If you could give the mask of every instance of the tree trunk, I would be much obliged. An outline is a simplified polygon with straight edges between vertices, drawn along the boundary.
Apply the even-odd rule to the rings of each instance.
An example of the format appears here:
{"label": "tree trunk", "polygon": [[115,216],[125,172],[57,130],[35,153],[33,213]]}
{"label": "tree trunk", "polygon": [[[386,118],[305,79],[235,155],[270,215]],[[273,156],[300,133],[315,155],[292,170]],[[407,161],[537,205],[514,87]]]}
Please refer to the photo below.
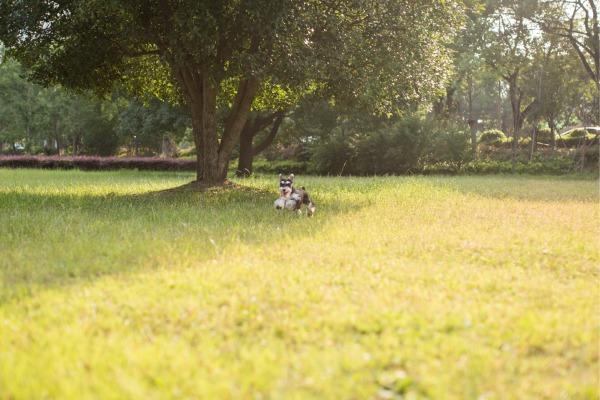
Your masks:
{"label": "tree trunk", "polygon": [[517,80],[518,74],[514,74],[509,77],[508,81],[509,87],[509,91],[513,120],[513,131],[511,147],[511,156],[512,172],[515,172],[519,136],[522,123],[521,110],[521,98],[519,94],[518,95]]}
{"label": "tree trunk", "polygon": [[211,186],[225,184],[231,154],[240,137],[241,132],[248,118],[251,106],[258,90],[260,82],[256,77],[250,76],[240,80],[234,101],[224,125],[220,141],[217,129],[216,119],[217,109],[217,97],[220,85],[219,73],[210,70],[207,66],[197,65],[179,65],[172,60],[172,70],[181,88],[191,115],[193,136],[197,152],[196,177],[198,183]]}
{"label": "tree trunk", "polygon": [[537,133],[537,126],[534,125],[532,132],[531,139],[530,150],[528,160],[530,163],[533,159],[533,157],[536,149]]}
{"label": "tree trunk", "polygon": [[73,155],[77,155],[77,136],[75,135],[73,136],[72,149],[72,153]]}
{"label": "tree trunk", "polygon": [[477,136],[476,131],[477,122],[473,116],[473,104],[472,100],[473,86],[473,82],[472,77],[473,76],[469,75],[468,84],[468,124],[470,129],[471,137],[471,143],[473,160],[477,160],[478,155],[477,152]]}
{"label": "tree trunk", "polygon": [[[243,129],[240,138],[240,152],[238,161],[237,174],[240,176],[247,176],[251,174],[253,170],[252,166],[254,157],[259,154],[271,145],[276,135],[285,115],[284,111],[278,111],[264,117],[259,116],[252,120],[249,119]],[[258,132],[272,123],[272,127],[269,133],[259,144],[255,145],[253,143]]]}
{"label": "tree trunk", "polygon": [[556,127],[555,123],[554,118],[550,117],[547,121],[550,129],[551,135],[551,148],[553,154],[556,149]]}
{"label": "tree trunk", "polygon": [[253,152],[253,148],[252,148],[254,136],[256,132],[253,132],[251,128],[253,124],[247,124],[242,131],[240,138],[239,156],[238,161],[237,172],[236,172],[238,176],[247,176],[251,175],[252,171],[253,158],[254,158]]}
{"label": "tree trunk", "polygon": [[538,99],[534,99],[525,109],[521,110],[522,100],[522,94],[521,90],[518,86],[519,71],[518,70],[505,78],[509,86],[509,92],[511,103],[513,122],[513,139],[511,148],[512,152],[512,171],[515,172],[517,158],[518,142],[523,124],[527,116],[533,109],[537,107]]}
{"label": "tree trunk", "polygon": [[595,96],[595,110],[596,112],[594,113],[595,117],[595,122],[594,120],[593,125],[598,126],[600,125],[600,72],[596,80],[596,92],[594,98]]}
{"label": "tree trunk", "polygon": [[225,124],[224,130],[220,142],[218,138],[216,120],[216,102],[218,87],[205,75],[195,74],[188,71],[181,71],[181,76],[185,84],[188,104],[190,108],[192,119],[192,127],[197,153],[196,175],[198,182],[207,185],[222,185],[225,181],[232,151],[240,136],[241,131],[248,117],[251,105],[258,89],[259,83],[257,79],[252,77],[242,80],[239,85],[235,100]]}
{"label": "tree trunk", "polygon": [[284,111],[279,111],[273,115],[275,115],[275,119],[272,126],[271,130],[267,136],[260,143],[253,147],[253,157],[259,154],[263,151],[267,149],[272,143],[278,132],[280,126],[283,120],[285,115]]}
{"label": "tree trunk", "polygon": [[446,102],[446,106],[445,117],[448,118],[456,111],[454,97],[455,91],[456,93],[456,87],[452,86],[448,87],[447,89]]}
{"label": "tree trunk", "polygon": [[501,131],[505,132],[505,128],[503,115],[502,98],[502,82],[498,80],[498,96],[497,111],[498,125],[498,129],[503,130]]}

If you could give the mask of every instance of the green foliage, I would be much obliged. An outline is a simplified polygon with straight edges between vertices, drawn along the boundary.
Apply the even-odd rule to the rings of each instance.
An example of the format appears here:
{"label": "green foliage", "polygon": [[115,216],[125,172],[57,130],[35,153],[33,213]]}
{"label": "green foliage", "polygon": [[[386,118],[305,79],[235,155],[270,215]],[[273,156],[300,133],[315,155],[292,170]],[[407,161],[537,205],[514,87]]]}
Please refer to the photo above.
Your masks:
{"label": "green foliage", "polygon": [[386,130],[382,130],[367,134],[364,140],[359,141],[356,147],[356,158],[350,170],[356,174],[377,175],[412,172],[417,169],[420,161],[427,149],[431,139],[429,126],[417,117],[411,117],[403,119]]}
{"label": "green foliage", "polygon": [[353,139],[342,134],[337,130],[328,139],[317,144],[314,149],[311,158],[311,165],[310,172],[318,174],[339,175],[352,173],[347,169],[348,163],[352,162],[355,156],[355,146],[351,143]]}
{"label": "green foliage", "polygon": [[520,137],[518,141],[519,146],[529,146],[531,143],[531,138],[529,137]]}
{"label": "green foliage", "polygon": [[426,161],[428,163],[446,163],[460,165],[471,160],[472,156],[470,131],[468,126],[464,123],[460,123],[456,121],[432,121],[431,126],[433,133],[429,147],[429,155]]}
{"label": "green foliage", "polygon": [[572,148],[580,146],[584,144],[591,145],[597,144],[599,139],[597,134],[590,133],[584,129],[576,129],[561,136],[557,139],[557,145],[569,148]]}
{"label": "green foliage", "polygon": [[453,163],[460,164],[470,160],[468,128],[460,124],[428,120],[412,115],[374,130],[359,133],[343,134],[336,129],[323,143],[319,142],[315,147],[311,159],[313,172],[326,174],[367,175],[402,174],[420,171],[425,163]]}
{"label": "green foliage", "polygon": [[[551,129],[547,128],[542,128],[544,129],[539,129],[537,132],[536,138],[537,142],[538,142],[550,145],[552,142],[552,134]],[[557,135],[555,133],[555,140]]]}
{"label": "green foliage", "polygon": [[[226,90],[227,86],[251,75],[258,77],[265,83],[264,90],[282,98],[294,97],[315,84],[324,85],[340,99],[350,100],[360,93],[372,104],[372,109],[391,112],[402,102],[409,102],[428,97],[441,89],[449,71],[449,53],[446,47],[460,23],[461,2],[430,0],[417,4],[409,0],[350,2],[342,2],[333,6],[323,1],[300,2],[263,0],[250,2],[241,7],[234,1],[167,1],[159,3],[128,0],[115,3],[77,0],[56,7],[43,0],[27,2],[6,0],[0,8],[0,38],[7,46],[8,51],[33,70],[33,79],[51,84],[59,82],[69,87],[93,89],[104,94],[115,86],[138,88],[163,98],[174,91],[186,97],[193,86],[182,76],[172,75],[172,71],[189,75],[194,67],[201,67],[217,85],[224,84],[223,99],[231,98],[236,89]],[[265,102],[272,102],[273,96],[262,96]]]}
{"label": "green foliage", "polygon": [[484,159],[470,162],[460,165],[449,163],[442,163],[428,164],[423,167],[422,173],[426,175],[443,174],[448,174],[452,175],[457,174],[477,175],[498,174],[511,174],[514,172],[520,174],[535,174],[562,175],[570,173],[575,170],[575,160],[571,157],[559,156],[550,158],[538,158],[530,162],[518,162],[513,172],[512,161],[502,160]]}
{"label": "green foliage", "polygon": [[480,143],[491,144],[497,144],[502,142],[507,139],[506,135],[502,131],[495,129],[490,129],[482,132],[479,136],[478,140]]}
{"label": "green foliage", "polygon": [[115,154],[119,145],[119,138],[115,130],[114,121],[108,120],[99,115],[95,118],[91,118],[85,121],[85,125],[83,127],[83,135],[82,140],[86,154],[104,156],[109,156]]}
{"label": "green foliage", "polygon": [[562,136],[565,138],[582,138],[587,136],[588,134],[587,130],[583,129],[575,129],[565,135]]}
{"label": "green foliage", "polygon": [[139,101],[128,101],[126,106],[119,112],[116,131],[122,143],[137,147],[145,150],[145,153],[154,154],[160,154],[163,138],[167,137],[170,140],[178,141],[182,139],[186,130],[191,124],[188,114],[183,108],[173,106],[154,97],[148,99],[143,103]]}
{"label": "green foliage", "polygon": [[291,160],[277,160],[271,161],[263,159],[255,159],[253,165],[253,169],[255,173],[272,175],[276,175],[280,173],[287,174],[293,173],[296,174],[306,174],[308,171],[308,164],[307,162]]}

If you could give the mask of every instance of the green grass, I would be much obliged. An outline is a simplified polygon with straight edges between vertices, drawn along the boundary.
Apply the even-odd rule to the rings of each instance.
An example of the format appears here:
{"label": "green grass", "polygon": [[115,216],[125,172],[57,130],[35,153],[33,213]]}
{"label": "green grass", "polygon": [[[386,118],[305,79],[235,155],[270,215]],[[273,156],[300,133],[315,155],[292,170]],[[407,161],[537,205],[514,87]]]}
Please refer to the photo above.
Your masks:
{"label": "green grass", "polygon": [[598,398],[599,225],[598,182],[591,177],[476,177],[298,178],[312,193],[319,207],[315,219],[272,210],[276,181],[273,177],[250,179],[242,183],[258,190],[217,190],[206,193],[157,193],[188,182],[192,175],[168,173],[0,170],[0,399],[177,398],[328,398],[332,399],[387,398]]}

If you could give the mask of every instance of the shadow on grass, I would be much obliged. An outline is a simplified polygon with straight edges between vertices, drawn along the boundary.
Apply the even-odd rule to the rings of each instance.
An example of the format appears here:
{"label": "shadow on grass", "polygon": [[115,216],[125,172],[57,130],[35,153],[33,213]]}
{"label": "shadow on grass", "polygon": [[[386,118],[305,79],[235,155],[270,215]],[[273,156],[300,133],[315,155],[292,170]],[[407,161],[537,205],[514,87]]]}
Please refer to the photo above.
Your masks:
{"label": "shadow on grass", "polygon": [[192,265],[224,256],[236,246],[262,246],[285,237],[313,237],[333,218],[344,213],[355,212],[364,205],[360,201],[332,202],[325,199],[318,203],[317,215],[312,218],[272,209],[276,192],[242,186],[206,189],[200,192],[186,187],[136,194],[111,194],[95,195],[59,193],[5,192],[0,194],[0,228],[3,238],[0,242],[0,276],[2,280],[0,291],[0,303],[28,296],[40,289],[76,284],[111,274],[121,274],[173,265]]}

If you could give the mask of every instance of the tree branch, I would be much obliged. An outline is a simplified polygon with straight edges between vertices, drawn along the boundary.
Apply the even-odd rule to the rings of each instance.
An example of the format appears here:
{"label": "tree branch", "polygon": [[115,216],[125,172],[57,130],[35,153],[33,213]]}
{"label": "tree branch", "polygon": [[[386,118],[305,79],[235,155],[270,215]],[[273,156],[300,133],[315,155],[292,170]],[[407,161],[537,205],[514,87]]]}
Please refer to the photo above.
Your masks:
{"label": "tree branch", "polygon": [[221,142],[219,148],[219,154],[220,162],[225,162],[224,158],[229,158],[230,153],[238,138],[247,120],[248,114],[259,87],[259,80],[255,77],[251,77],[241,80],[238,89],[232,108],[226,122]]}

